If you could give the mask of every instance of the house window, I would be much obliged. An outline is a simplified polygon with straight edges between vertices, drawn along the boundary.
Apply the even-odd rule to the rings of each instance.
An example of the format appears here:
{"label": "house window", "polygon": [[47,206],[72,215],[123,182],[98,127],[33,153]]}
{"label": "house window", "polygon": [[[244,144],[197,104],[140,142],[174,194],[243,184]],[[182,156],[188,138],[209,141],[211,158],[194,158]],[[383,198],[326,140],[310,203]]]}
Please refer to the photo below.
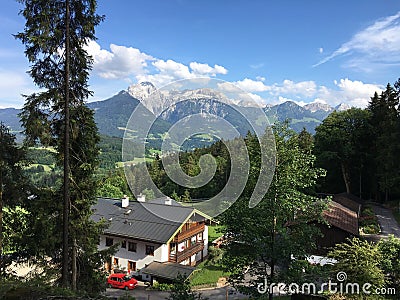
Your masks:
{"label": "house window", "polygon": [[119,261],[118,258],[114,257],[114,258],[113,262],[114,266],[118,266],[119,265]]}
{"label": "house window", "polygon": [[128,242],[128,251],[135,252],[137,251],[137,244],[133,242]]}
{"label": "house window", "polygon": [[136,262],[132,261],[128,261],[128,272],[132,271],[136,271]]}
{"label": "house window", "polygon": [[176,243],[170,243],[170,253],[172,254],[176,254]]}
{"label": "house window", "polygon": [[126,242],[124,239],[121,243],[121,248],[126,248]]}
{"label": "house window", "polygon": [[150,255],[154,256],[154,246],[148,245],[146,245],[146,255]]}
{"label": "house window", "polygon": [[112,246],[113,244],[113,238],[110,238],[106,237],[106,246]]}

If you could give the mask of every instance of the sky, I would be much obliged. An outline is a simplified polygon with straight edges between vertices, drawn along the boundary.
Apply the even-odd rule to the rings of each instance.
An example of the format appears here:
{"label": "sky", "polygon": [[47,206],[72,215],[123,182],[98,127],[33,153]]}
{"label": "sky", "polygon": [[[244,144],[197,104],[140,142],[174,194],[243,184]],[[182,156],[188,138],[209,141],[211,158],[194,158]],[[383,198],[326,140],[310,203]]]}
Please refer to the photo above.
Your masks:
{"label": "sky", "polygon": [[[277,104],[291,99],[301,105],[312,102],[324,102],[333,106],[343,103],[364,108],[375,91],[380,92],[389,83],[394,83],[400,76],[400,0],[342,0],[330,1],[310,0],[240,1],[191,0],[147,1],[98,0],[98,14],[105,15],[105,19],[96,29],[97,40],[88,42],[87,51],[95,59],[89,82],[94,94],[88,101],[104,100],[133,84],[143,81],[150,81],[159,88],[175,80],[207,76],[231,82],[248,93],[261,104]],[[15,0],[2,0],[2,8],[0,12],[0,108],[12,107],[21,108],[25,100],[20,94],[29,94],[37,90],[27,72],[29,65],[24,53],[24,46],[12,36],[24,29],[25,19],[18,13],[23,6]]]}

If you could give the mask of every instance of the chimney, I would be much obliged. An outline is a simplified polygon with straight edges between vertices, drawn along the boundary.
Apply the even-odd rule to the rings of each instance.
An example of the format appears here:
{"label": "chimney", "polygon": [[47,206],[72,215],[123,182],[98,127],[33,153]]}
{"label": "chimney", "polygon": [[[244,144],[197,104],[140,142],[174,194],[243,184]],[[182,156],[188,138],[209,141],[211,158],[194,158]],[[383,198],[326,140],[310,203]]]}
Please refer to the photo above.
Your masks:
{"label": "chimney", "polygon": [[143,194],[139,194],[137,198],[137,201],[141,202],[145,202],[145,195]]}
{"label": "chimney", "polygon": [[121,207],[124,208],[128,207],[129,205],[129,197],[126,195],[124,195],[121,200]]}
{"label": "chimney", "polygon": [[166,197],[165,201],[165,205],[172,205],[172,199],[170,197]]}

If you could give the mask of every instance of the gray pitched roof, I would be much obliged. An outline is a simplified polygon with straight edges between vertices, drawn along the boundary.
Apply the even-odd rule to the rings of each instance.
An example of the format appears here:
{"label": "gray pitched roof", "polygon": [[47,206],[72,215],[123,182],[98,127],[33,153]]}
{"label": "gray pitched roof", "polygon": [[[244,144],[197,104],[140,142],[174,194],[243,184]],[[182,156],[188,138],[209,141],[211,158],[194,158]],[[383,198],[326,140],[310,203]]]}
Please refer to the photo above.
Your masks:
{"label": "gray pitched roof", "polygon": [[141,270],[142,273],[151,275],[155,277],[173,280],[177,278],[179,274],[180,275],[184,276],[186,278],[190,276],[194,271],[196,269],[195,267],[187,266],[175,263],[167,262],[163,263],[157,262],[152,262],[146,267],[142,269]]}
{"label": "gray pitched roof", "polygon": [[150,241],[163,244],[167,242],[178,229],[186,219],[195,213],[195,209],[190,207],[176,206],[144,202],[130,201],[129,206],[125,208],[121,208],[121,200],[115,199],[99,198],[96,205],[92,207],[94,211],[92,217],[94,221],[98,221],[104,218],[109,221],[109,227],[104,231],[107,234],[130,237],[131,238]]}

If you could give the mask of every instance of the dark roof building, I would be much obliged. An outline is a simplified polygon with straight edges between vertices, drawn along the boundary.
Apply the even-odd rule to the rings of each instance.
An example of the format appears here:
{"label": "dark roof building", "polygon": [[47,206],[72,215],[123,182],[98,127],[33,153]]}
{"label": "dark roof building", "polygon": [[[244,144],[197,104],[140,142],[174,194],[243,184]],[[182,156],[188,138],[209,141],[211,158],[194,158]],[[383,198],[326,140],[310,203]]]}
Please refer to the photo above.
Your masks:
{"label": "dark roof building", "polygon": [[346,242],[346,239],[354,237],[359,235],[358,218],[358,214],[354,211],[334,201],[331,201],[328,206],[328,207],[323,213],[323,217],[328,224],[321,223],[317,223],[317,225],[320,229],[323,236],[317,240],[317,254],[326,254],[329,250],[331,248],[340,243]]}
{"label": "dark roof building", "polygon": [[330,226],[333,226],[341,229],[351,234],[355,235],[359,235],[358,220],[357,213],[341,204],[334,201],[331,201],[329,204],[328,209],[323,212],[323,216]]}
{"label": "dark roof building", "polygon": [[165,262],[167,263],[153,262],[143,269],[142,268],[142,273],[150,275],[159,282],[163,282],[164,281],[168,282],[176,279],[179,275],[185,278],[189,277],[195,270],[197,268],[189,266],[185,266],[180,264]]}
{"label": "dark roof building", "polygon": [[353,195],[345,193],[340,193],[342,194],[337,194],[333,195],[332,200],[357,213],[358,216],[360,216],[362,201],[361,199]]}
{"label": "dark roof building", "polygon": [[210,218],[192,207],[186,207],[179,205],[167,205],[160,203],[130,201],[127,207],[122,207],[121,200],[105,198],[99,198],[97,204],[93,206],[94,213],[93,218],[96,222],[103,218],[109,221],[109,226],[105,231],[106,234],[128,237],[143,240],[155,242],[163,244],[168,242],[179,229],[189,218],[199,219]]}
{"label": "dark roof building", "polygon": [[177,202],[166,197],[148,201],[129,201],[128,197],[120,199],[99,198],[96,204],[92,207],[93,211],[92,220],[97,221],[106,220],[108,226],[100,237],[99,249],[104,249],[117,244],[117,251],[105,265],[105,269],[110,271],[117,270],[124,270],[129,273],[140,276],[141,274],[143,280],[172,280],[178,273],[190,275],[193,270],[190,266],[194,266],[208,255],[208,231],[207,222],[212,218],[192,207],[186,207]]}

